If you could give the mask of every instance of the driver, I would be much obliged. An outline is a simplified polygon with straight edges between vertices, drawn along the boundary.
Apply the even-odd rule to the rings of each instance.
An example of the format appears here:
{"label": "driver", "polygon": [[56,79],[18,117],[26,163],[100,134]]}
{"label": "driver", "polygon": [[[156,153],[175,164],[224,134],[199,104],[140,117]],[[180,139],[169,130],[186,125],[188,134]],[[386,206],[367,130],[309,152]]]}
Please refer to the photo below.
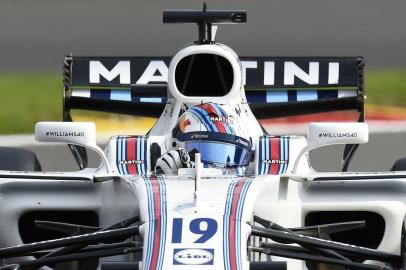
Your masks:
{"label": "driver", "polygon": [[179,168],[194,167],[194,153],[201,153],[201,160],[205,168],[217,168],[222,170],[224,174],[235,174],[240,175],[244,174],[248,165],[252,158],[252,142],[245,133],[237,118],[228,106],[214,103],[206,103],[191,107],[182,114],[174,131],[174,136],[180,143],[181,147],[175,150],[171,150],[163,155],[157,160],[155,170],[156,174],[176,174]]}

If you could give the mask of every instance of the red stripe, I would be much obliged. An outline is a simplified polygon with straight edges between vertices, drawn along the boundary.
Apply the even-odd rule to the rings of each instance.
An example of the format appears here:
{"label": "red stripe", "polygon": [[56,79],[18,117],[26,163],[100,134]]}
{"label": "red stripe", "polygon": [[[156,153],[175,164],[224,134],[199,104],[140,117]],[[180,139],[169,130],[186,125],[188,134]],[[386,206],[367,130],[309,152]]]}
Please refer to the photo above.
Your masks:
{"label": "red stripe", "polygon": [[[127,138],[127,161],[132,161],[136,160],[136,153],[137,149],[136,148],[136,138]],[[129,174],[137,174],[137,171],[136,164],[129,164],[127,165]]]}
{"label": "red stripe", "polygon": [[[280,159],[280,139],[279,137],[275,137],[270,139],[270,145],[271,161],[279,161]],[[278,163],[272,164],[271,162],[270,169],[270,173],[271,175],[275,175],[278,174],[280,166],[280,164]]]}
{"label": "red stripe", "polygon": [[[200,106],[209,113],[209,115],[212,114],[218,116],[216,117],[221,117],[221,115],[218,115],[218,114],[214,107],[210,104],[205,104]],[[222,133],[226,133],[225,126],[224,128],[225,122],[217,121],[213,121],[214,125],[217,127],[218,131]]]}
{"label": "red stripe", "polygon": [[157,268],[158,258],[160,248],[160,244],[161,218],[160,213],[161,209],[160,208],[161,204],[160,189],[159,181],[154,177],[153,178],[151,177],[150,179],[152,187],[153,195],[154,207],[154,211],[155,221],[151,221],[155,223],[154,230],[153,250],[151,263],[150,268],[151,270],[155,270]]}
{"label": "red stripe", "polygon": [[240,194],[245,183],[246,179],[247,178],[243,178],[239,180],[238,181],[234,189],[232,200],[229,228],[229,252],[230,264],[231,270],[233,270],[237,269],[236,252],[236,246],[235,242],[236,238],[236,234],[235,228],[236,218],[238,203],[240,196]]}
{"label": "red stripe", "polygon": [[214,123],[220,133],[227,133],[224,126],[225,124],[225,122],[215,121]]}

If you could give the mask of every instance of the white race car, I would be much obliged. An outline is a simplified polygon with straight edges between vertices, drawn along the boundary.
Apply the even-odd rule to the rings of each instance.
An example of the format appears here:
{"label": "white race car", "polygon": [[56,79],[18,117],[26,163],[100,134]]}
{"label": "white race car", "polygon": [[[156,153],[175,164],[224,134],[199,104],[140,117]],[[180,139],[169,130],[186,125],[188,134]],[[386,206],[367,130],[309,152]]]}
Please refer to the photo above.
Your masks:
{"label": "white race car", "polygon": [[[368,142],[368,126],[364,122],[363,58],[345,57],[240,57],[230,47],[214,42],[214,27],[223,23],[242,23],[246,21],[245,11],[208,11],[205,7],[202,11],[166,11],[163,18],[166,23],[196,23],[198,27],[198,40],[180,50],[170,59],[166,57],[66,57],[64,75],[64,122],[38,122],[34,131],[38,142],[68,143],[81,170],[74,172],[42,172],[34,154],[11,149],[2,149],[3,170],[0,175],[0,269],[76,269],[209,270],[245,270],[354,269],[377,270],[404,269],[405,202],[406,176],[402,160],[391,172],[369,173],[345,172],[358,144]],[[71,109],[104,111],[142,116],[159,116],[158,121],[145,136],[112,136],[103,151],[96,143],[95,124],[87,122],[71,122]],[[326,115],[329,122],[309,123],[307,136],[270,135],[257,120],[294,116],[311,115]],[[341,172],[324,173],[314,171],[307,157],[310,150],[332,144],[346,144]],[[96,151],[101,157],[100,166],[91,169],[87,165],[86,148]],[[356,115],[353,122],[334,122],[336,111]]]}

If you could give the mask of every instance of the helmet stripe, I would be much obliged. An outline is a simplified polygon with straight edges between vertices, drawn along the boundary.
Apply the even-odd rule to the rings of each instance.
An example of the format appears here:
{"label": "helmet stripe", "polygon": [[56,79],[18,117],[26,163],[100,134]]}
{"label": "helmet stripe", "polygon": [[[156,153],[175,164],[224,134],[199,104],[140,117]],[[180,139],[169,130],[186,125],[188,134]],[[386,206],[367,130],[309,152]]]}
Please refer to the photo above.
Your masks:
{"label": "helmet stripe", "polygon": [[205,127],[208,131],[216,131],[213,127],[208,121],[205,116],[198,108],[194,107],[195,108],[191,108],[191,110],[195,116],[197,116],[201,122]]}

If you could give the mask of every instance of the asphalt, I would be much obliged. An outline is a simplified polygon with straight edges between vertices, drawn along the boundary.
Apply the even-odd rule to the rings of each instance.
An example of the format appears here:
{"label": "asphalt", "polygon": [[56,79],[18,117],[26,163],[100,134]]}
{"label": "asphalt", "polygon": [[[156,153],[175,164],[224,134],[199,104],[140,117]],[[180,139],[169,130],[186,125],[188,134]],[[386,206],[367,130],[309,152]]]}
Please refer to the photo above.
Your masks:
{"label": "asphalt", "polygon": [[[370,139],[368,143],[360,146],[349,168],[352,171],[388,171],[397,159],[402,157],[406,157],[406,132],[391,132],[389,133],[375,133],[370,135]],[[66,146],[56,145],[47,146],[43,145],[32,145],[23,147],[35,151],[45,171],[60,171],[77,170],[78,168],[71,154]],[[318,171],[340,171],[341,158],[343,150],[343,146],[328,146],[323,148],[311,151],[310,156],[311,163],[314,169]],[[95,153],[89,153],[90,165],[97,166],[99,159]]]}
{"label": "asphalt", "polygon": [[[0,72],[27,71],[61,71],[63,57],[70,53],[77,55],[132,55],[136,56],[151,55],[171,55],[186,43],[196,39],[196,25],[162,25],[162,9],[201,9],[203,1],[177,0],[168,1],[156,0],[122,0],[118,1],[104,0],[1,0],[0,5]],[[210,9],[245,9],[248,13],[248,23],[244,25],[229,25],[221,26],[217,34],[217,41],[227,44],[236,50],[239,55],[251,56],[365,56],[367,67],[406,67],[406,17],[404,13],[406,9],[406,0],[344,0],[336,1],[314,0],[254,0],[248,1],[206,0]]]}

